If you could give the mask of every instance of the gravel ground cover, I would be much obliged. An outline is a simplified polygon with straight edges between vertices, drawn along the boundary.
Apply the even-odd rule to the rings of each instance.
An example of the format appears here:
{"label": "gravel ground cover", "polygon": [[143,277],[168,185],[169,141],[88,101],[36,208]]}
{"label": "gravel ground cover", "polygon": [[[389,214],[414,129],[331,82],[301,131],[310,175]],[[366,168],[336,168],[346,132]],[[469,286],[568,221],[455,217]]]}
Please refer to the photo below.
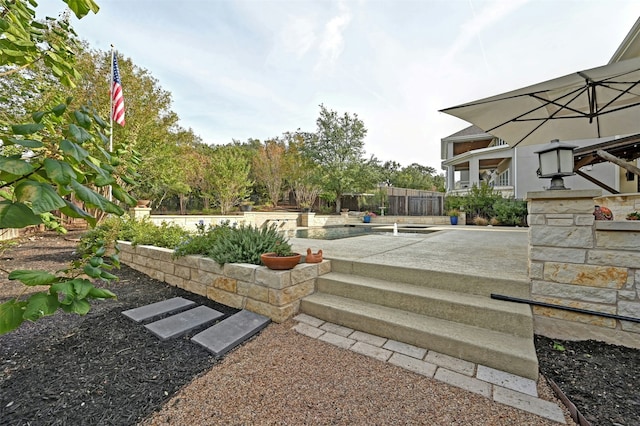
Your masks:
{"label": "gravel ground cover", "polygon": [[[0,337],[0,425],[56,425],[71,424],[94,425],[339,424],[526,425],[546,425],[552,422],[522,411],[496,403],[480,396],[299,334],[292,330],[293,322],[271,325],[256,337],[218,361],[187,337],[162,342],[139,325],[121,315],[120,311],[176,296],[185,297],[228,314],[235,310],[164,284],[124,266],[116,273],[121,279],[108,287],[118,295],[118,301],[98,301],[87,316],[57,314]],[[74,240],[44,233],[0,254],[0,302],[24,290],[23,286],[6,280],[6,271],[25,268],[57,270],[73,257]],[[598,376],[573,370],[585,362],[565,355],[561,376],[593,382],[599,391],[624,397],[615,398],[617,405],[630,408],[612,414],[605,409],[612,401],[589,391],[579,400],[568,394],[581,410],[594,416],[591,424],[637,424],[637,389],[627,385],[628,376],[618,379],[624,386],[609,390],[611,375]],[[542,372],[558,370],[557,351],[545,341],[536,339]],[[558,402],[543,377],[538,386],[541,397]],[[602,371],[621,362],[617,355],[597,362]],[[618,355],[631,358],[631,366],[638,366],[637,350]],[[602,344],[594,342],[589,350],[592,355]],[[578,352],[567,342],[565,353]]]}

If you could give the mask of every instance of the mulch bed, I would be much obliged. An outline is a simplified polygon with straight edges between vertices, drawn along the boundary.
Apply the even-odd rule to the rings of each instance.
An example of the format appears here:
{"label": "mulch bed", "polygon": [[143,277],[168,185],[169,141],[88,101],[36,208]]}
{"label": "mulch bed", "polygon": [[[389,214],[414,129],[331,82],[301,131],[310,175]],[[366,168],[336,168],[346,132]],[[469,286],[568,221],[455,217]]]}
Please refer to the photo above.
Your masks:
{"label": "mulch bed", "polygon": [[[59,313],[34,323],[27,323],[17,330],[0,337],[0,425],[125,425],[136,424],[158,409],[182,387],[217,363],[208,351],[187,339],[199,329],[182,338],[160,341],[142,326],[121,315],[121,311],[177,296],[181,296],[231,315],[236,310],[154,280],[123,265],[116,273],[121,280],[106,286],[118,295],[118,300],[96,301],[90,313],[84,317]],[[558,341],[536,336],[535,341],[541,372],[556,383],[592,425],[640,425],[640,391],[637,385],[640,365],[640,351],[593,341],[579,342]],[[57,270],[73,258],[74,240],[44,233],[0,254],[0,266],[4,271],[24,268]],[[5,272],[0,272],[0,302],[23,288],[7,281]],[[554,349],[554,341],[563,346],[565,351]]]}
{"label": "mulch bed", "polygon": [[[188,339],[201,328],[181,338],[161,341],[141,325],[121,315],[121,311],[177,296],[181,296],[229,315],[238,311],[155,280],[124,266],[116,274],[121,280],[105,287],[117,294],[118,300],[95,301],[89,314],[82,316],[58,313],[34,323],[27,322],[19,329],[0,337],[0,425],[134,425],[159,408],[182,387],[215,364],[216,360],[208,351]],[[76,242],[59,243],[60,237],[50,236],[27,242],[18,250],[11,249],[3,254],[2,269],[15,269],[11,263],[40,268],[47,264],[53,270],[60,268],[60,261],[71,260]],[[0,286],[5,284],[6,273],[2,275]],[[51,238],[58,239],[57,244],[52,243]],[[19,257],[27,258],[23,265]],[[52,247],[55,257],[50,255]]]}
{"label": "mulch bed", "polygon": [[541,372],[555,383],[591,425],[640,425],[640,389],[637,384],[640,379],[640,351],[622,346],[611,345],[592,340],[582,341],[567,341],[536,336],[535,343]]}

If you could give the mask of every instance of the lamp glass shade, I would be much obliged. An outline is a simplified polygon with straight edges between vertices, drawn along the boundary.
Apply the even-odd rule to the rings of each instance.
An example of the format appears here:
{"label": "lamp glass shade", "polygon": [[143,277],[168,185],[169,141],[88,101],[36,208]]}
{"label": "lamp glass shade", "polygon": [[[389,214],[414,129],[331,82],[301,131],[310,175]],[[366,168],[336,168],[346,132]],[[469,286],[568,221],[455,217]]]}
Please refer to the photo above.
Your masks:
{"label": "lamp glass shade", "polygon": [[574,174],[574,161],[573,150],[575,146],[564,144],[557,141],[552,141],[552,142],[539,151],[535,152],[539,155],[539,178],[551,178],[557,176],[569,176]]}

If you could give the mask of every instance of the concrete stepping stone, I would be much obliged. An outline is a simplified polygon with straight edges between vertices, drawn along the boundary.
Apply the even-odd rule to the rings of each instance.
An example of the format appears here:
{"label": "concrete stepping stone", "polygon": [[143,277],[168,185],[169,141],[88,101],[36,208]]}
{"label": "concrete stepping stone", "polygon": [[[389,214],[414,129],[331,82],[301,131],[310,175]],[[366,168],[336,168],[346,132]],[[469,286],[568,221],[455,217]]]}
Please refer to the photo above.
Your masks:
{"label": "concrete stepping stone", "polygon": [[193,336],[191,340],[199,344],[211,352],[217,357],[221,357],[235,347],[256,334],[268,325],[271,320],[267,317],[246,310],[242,310],[207,329]]}
{"label": "concrete stepping stone", "polygon": [[195,302],[179,297],[174,298],[151,304],[128,310],[122,312],[122,314],[137,322],[141,322],[154,317],[184,309],[193,305],[195,305]]}
{"label": "concrete stepping stone", "polygon": [[220,312],[205,306],[198,306],[198,307],[176,314],[155,322],[145,325],[145,327],[162,340],[177,337],[205,324],[224,316],[224,314]]}

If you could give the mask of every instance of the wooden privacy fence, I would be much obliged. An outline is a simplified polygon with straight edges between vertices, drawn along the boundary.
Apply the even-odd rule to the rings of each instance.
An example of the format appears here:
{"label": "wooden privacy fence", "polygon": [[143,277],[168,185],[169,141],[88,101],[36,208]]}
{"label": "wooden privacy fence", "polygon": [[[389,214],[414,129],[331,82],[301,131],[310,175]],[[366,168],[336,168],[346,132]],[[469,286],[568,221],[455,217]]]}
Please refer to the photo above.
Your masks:
{"label": "wooden privacy fence", "polygon": [[439,216],[443,214],[443,197],[438,195],[433,195],[429,196],[388,196],[388,215],[394,215],[423,216]]}

